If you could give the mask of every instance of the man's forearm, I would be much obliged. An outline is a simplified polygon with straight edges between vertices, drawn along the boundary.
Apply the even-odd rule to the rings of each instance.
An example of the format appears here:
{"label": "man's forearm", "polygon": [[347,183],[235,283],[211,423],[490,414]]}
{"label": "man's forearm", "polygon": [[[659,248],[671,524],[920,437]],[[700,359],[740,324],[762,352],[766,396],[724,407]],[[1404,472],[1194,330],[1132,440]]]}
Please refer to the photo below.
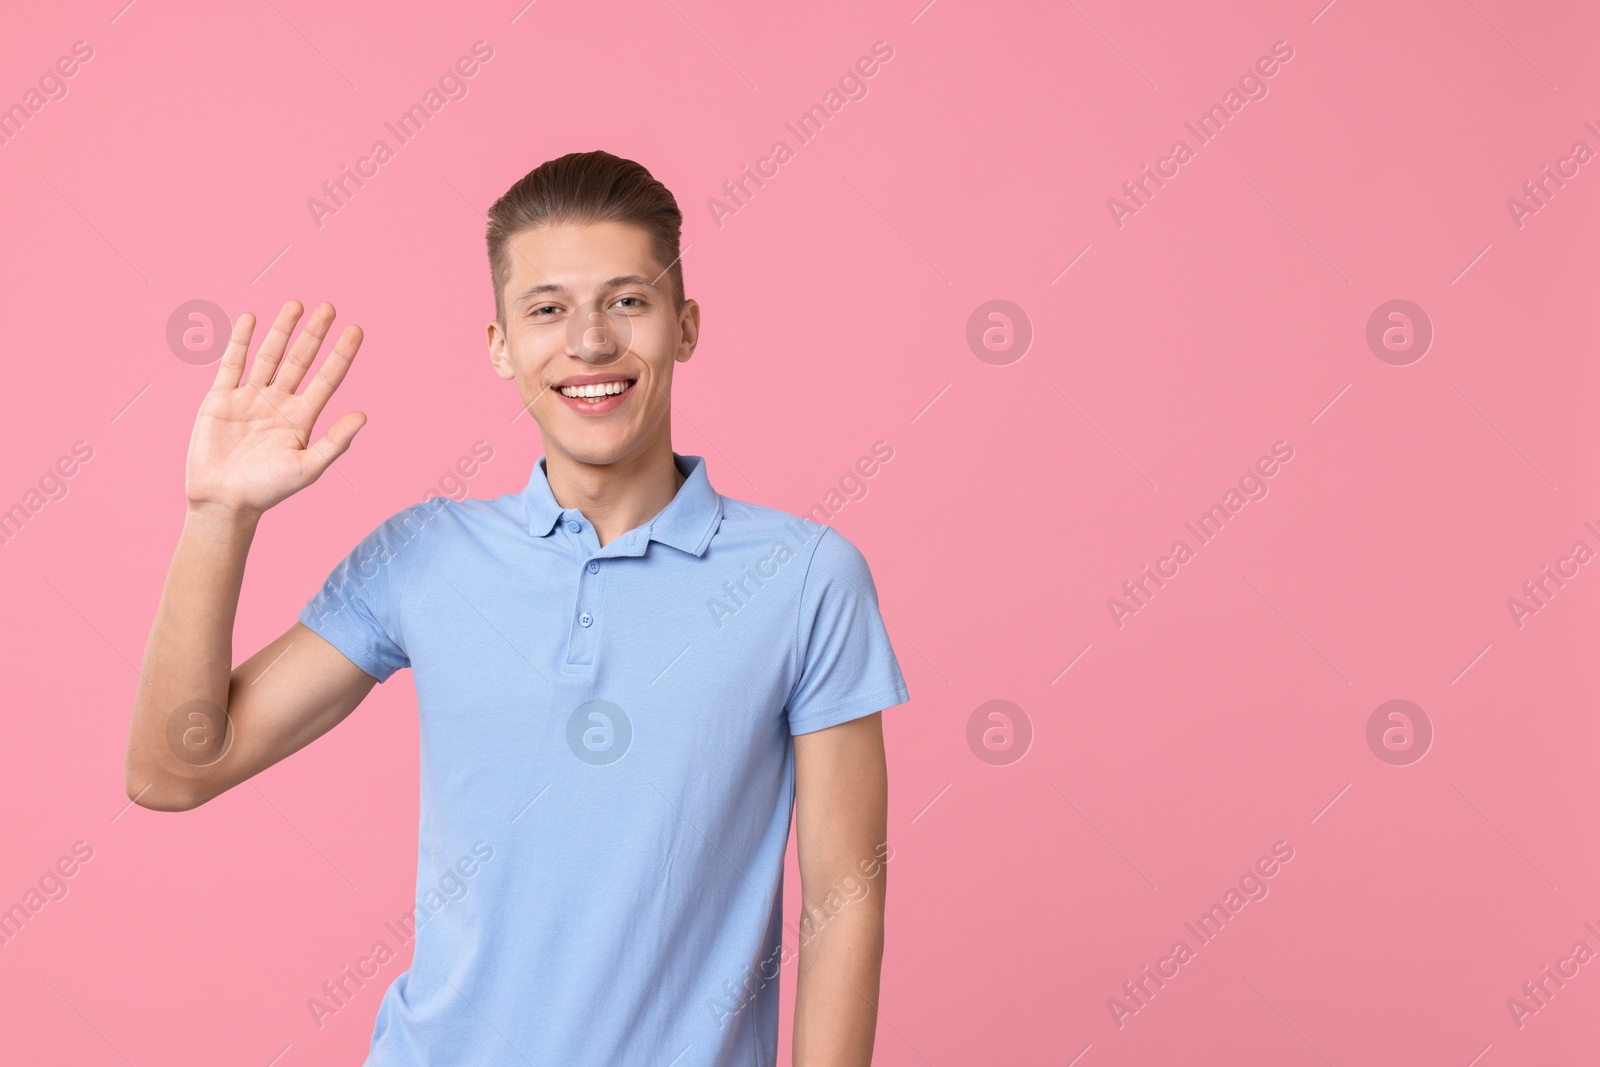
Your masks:
{"label": "man's forearm", "polygon": [[880,975],[884,946],[884,898],[880,879],[871,894],[858,901],[851,901],[817,927],[802,925],[793,1038],[793,1067],[869,1067],[876,1030]]}
{"label": "man's forearm", "polygon": [[[185,778],[196,774],[226,742],[224,722],[217,721],[227,709],[232,668],[232,634],[247,554],[256,526],[256,518],[191,509],[186,517],[161,596],[147,646],[131,724],[127,767],[129,793],[142,792],[141,805],[168,809],[182,806]],[[185,760],[172,751],[167,733],[175,728],[183,731],[186,745],[191,738],[202,741]],[[170,721],[175,713],[185,720],[175,725]],[[181,710],[192,705],[192,716]]]}

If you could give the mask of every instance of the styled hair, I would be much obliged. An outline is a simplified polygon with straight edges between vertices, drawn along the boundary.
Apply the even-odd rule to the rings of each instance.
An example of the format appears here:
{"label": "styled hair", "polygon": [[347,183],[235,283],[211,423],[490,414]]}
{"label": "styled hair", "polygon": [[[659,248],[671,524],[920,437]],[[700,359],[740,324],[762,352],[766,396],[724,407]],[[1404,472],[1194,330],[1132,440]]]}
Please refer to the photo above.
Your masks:
{"label": "styled hair", "polygon": [[649,239],[652,256],[668,267],[675,310],[682,310],[685,298],[680,248],[682,214],[672,193],[641,164],[603,151],[572,153],[544,162],[512,185],[489,209],[486,235],[497,318],[503,328],[506,322],[504,290],[511,276],[511,239],[521,232],[545,225],[580,224],[602,221],[628,222],[642,228]]}

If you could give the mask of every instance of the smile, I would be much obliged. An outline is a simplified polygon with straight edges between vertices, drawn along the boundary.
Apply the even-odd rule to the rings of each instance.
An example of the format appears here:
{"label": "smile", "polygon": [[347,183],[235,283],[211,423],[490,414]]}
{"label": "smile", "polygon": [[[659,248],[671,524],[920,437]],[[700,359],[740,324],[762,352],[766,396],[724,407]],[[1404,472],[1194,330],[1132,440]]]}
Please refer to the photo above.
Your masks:
{"label": "smile", "polygon": [[599,403],[609,397],[621,395],[634,385],[633,379],[592,384],[562,387],[558,390],[563,396],[593,404]]}

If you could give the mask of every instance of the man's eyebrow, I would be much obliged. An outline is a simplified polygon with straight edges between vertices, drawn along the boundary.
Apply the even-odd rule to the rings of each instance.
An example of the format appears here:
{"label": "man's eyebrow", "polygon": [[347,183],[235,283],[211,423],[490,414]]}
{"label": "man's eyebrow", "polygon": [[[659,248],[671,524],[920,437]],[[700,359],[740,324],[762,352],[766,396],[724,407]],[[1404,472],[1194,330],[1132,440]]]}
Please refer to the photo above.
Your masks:
{"label": "man's eyebrow", "polygon": [[[533,299],[548,294],[564,294],[569,292],[567,287],[558,283],[546,282],[526,288],[515,300],[514,306],[520,306]],[[611,290],[631,285],[641,285],[659,292],[658,288],[653,281],[641,275],[632,274],[614,277],[603,284],[601,290]]]}

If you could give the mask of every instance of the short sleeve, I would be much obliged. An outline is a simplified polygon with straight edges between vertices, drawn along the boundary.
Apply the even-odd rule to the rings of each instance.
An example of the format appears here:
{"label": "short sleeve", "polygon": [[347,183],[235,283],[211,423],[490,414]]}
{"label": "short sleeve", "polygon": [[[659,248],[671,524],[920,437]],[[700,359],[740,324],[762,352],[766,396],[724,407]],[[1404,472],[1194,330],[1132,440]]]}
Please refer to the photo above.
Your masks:
{"label": "short sleeve", "polygon": [[908,692],[879,610],[876,591],[866,560],[857,547],[831,527],[824,527],[809,563],[802,590],[797,638],[799,674],[787,704],[790,733],[795,735],[816,731],[898,705],[908,700]]}
{"label": "short sleeve", "polygon": [[333,569],[318,592],[304,606],[298,616],[299,621],[331,643],[352,662],[381,683],[399,669],[410,666],[401,628],[401,607],[406,578],[419,552],[418,537],[445,502],[441,497],[397,512],[367,535]]}

